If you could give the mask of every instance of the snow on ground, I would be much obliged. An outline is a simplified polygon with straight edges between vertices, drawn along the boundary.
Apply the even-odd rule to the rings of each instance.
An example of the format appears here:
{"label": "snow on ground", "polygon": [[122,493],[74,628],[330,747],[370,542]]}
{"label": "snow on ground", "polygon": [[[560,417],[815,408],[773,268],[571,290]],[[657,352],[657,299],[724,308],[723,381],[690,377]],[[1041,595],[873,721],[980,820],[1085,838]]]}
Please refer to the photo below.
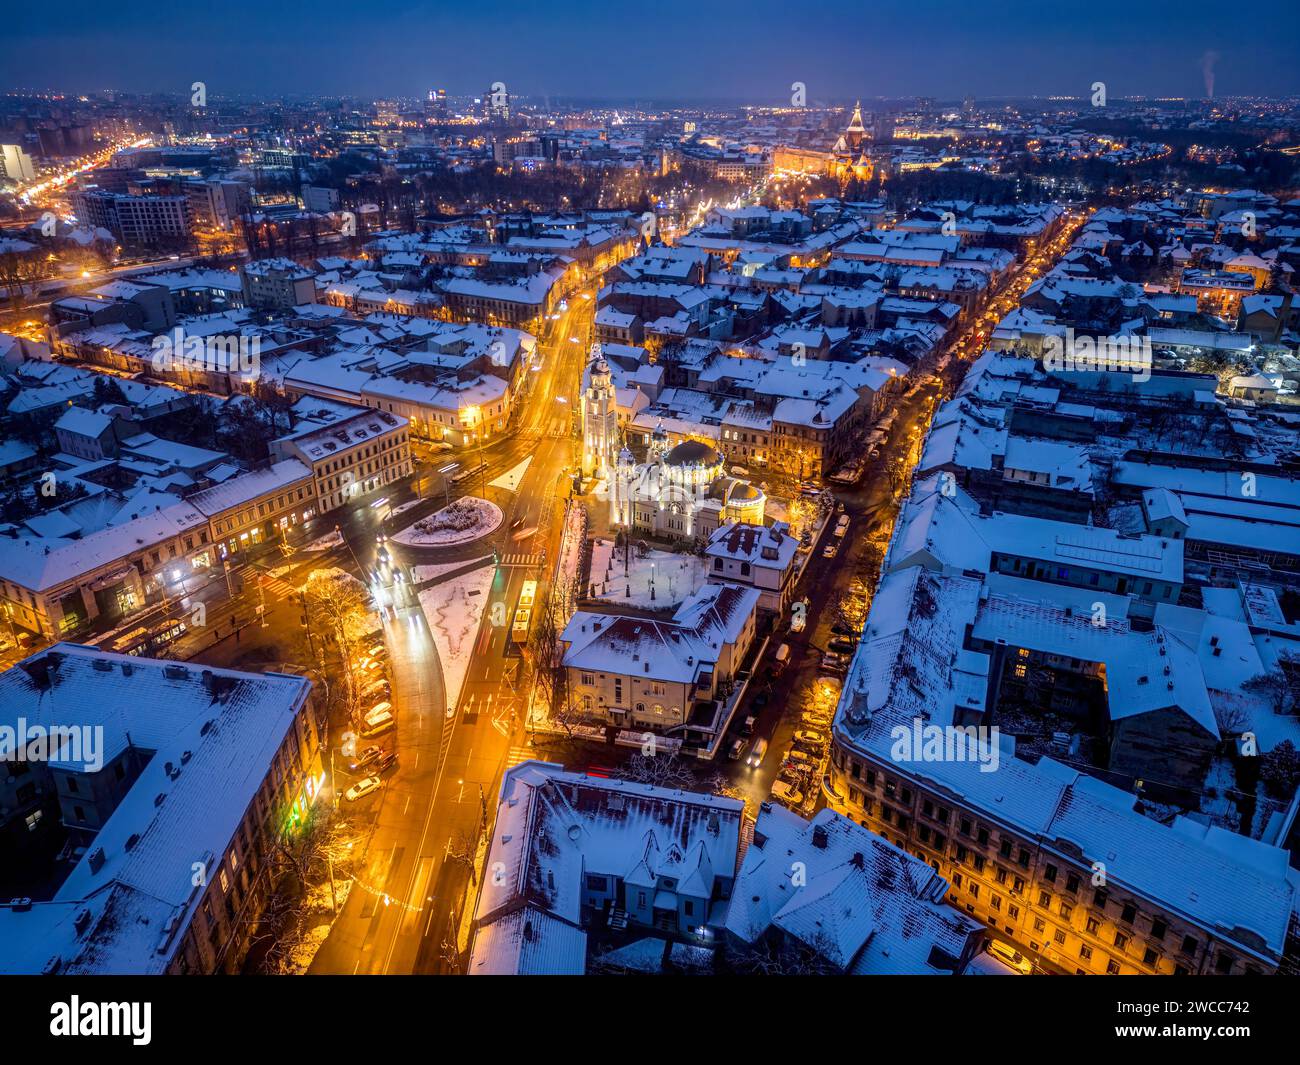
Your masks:
{"label": "snow on ground", "polygon": [[476,497],[468,496],[455,501],[428,517],[420,520],[390,538],[394,541],[409,546],[447,546],[470,542],[488,534],[500,526],[503,520],[502,511],[492,502]]}
{"label": "snow on ground", "polygon": [[522,480],[533,459],[533,455],[529,454],[522,462],[489,483],[489,487],[501,488],[513,492],[517,491]]}
{"label": "snow on ground", "polygon": [[[591,567],[587,585],[580,594],[603,603],[628,605],[653,609],[669,607],[681,602],[705,583],[707,571],[705,560],[694,555],[651,550],[642,558],[633,547],[629,571],[625,577],[623,556],[610,539],[598,538],[593,543]],[[653,574],[654,596],[652,601],[650,583]]]}
{"label": "snow on ground", "polygon": [[343,545],[344,539],[340,531],[334,530],[304,545],[302,550],[306,552],[319,552]]}
{"label": "snow on ground", "polygon": [[[433,580],[446,573],[466,567],[471,562],[463,561],[428,565],[417,565],[411,567],[412,579],[417,584]],[[490,561],[491,556],[485,556],[480,562]]]}
{"label": "snow on ground", "polygon": [[496,570],[491,563],[467,574],[421,590],[418,598],[431,632],[441,665],[448,707],[457,706],[487,598]]}
{"label": "snow on ground", "polygon": [[1200,803],[1200,811],[1207,816],[1212,823],[1233,831],[1237,831],[1240,819],[1236,806],[1229,794],[1236,789],[1235,773],[1229,759],[1220,756],[1215,758],[1209,769]]}

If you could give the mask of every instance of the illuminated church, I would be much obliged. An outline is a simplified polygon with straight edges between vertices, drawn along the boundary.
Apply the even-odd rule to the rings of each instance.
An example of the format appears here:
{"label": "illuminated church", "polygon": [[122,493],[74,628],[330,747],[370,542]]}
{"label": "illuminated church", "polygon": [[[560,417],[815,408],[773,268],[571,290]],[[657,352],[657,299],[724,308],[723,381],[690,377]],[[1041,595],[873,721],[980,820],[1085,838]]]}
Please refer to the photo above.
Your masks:
{"label": "illuminated church", "polygon": [[802,173],[823,174],[845,180],[852,178],[869,182],[874,174],[874,163],[868,153],[870,139],[863,121],[860,101],[855,106],[849,123],[830,150],[783,145],[776,148],[773,155],[773,165],[778,170]]}
{"label": "illuminated church", "polygon": [[767,501],[763,492],[747,481],[726,475],[725,457],[710,444],[691,438],[671,447],[667,432],[659,425],[652,434],[646,460],[639,463],[623,442],[616,418],[615,391],[609,365],[599,356],[591,368],[589,385],[582,397],[583,464],[600,482],[597,492],[608,497],[610,524],[654,537],[685,540],[706,539],[721,525],[736,522],[762,525]]}

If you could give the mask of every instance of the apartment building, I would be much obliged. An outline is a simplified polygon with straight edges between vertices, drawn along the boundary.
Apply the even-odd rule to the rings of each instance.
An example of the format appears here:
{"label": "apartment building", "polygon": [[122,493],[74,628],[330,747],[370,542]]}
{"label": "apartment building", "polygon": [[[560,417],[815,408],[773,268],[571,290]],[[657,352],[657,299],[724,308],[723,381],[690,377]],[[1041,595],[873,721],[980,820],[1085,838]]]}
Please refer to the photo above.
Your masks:
{"label": "apartment building", "polygon": [[190,497],[188,502],[209,519],[209,536],[219,559],[230,558],[260,544],[286,535],[293,528],[310,520],[316,513],[315,483],[311,470],[295,457],[271,464],[270,468],[251,472],[204,490]]}
{"label": "apartment building", "polygon": [[943,904],[950,885],[923,861],[828,808],[820,811],[809,821],[770,801],[761,805],[736,883],[726,918],[727,936],[746,949],[765,942],[779,947],[796,945],[834,972],[856,975],[961,975],[983,949],[988,932],[978,921]]}
{"label": "apartment building", "polygon": [[705,551],[707,562],[707,578],[710,583],[730,583],[750,586],[760,591],[759,607],[782,614],[792,594],[798,542],[790,533],[788,523],[775,521],[771,526],[745,523],[729,523],[718,528],[709,538]]}
{"label": "apartment building", "polygon": [[886,578],[877,593],[862,648],[853,663],[835,719],[828,798],[830,806],[922,859],[953,885],[947,901],[1034,954],[1045,969],[1070,973],[1120,974],[1272,973],[1282,960],[1295,901],[1285,849],[1180,816],[1165,825],[1143,814],[1141,797],[1046,756],[1033,763],[1020,758],[995,734],[966,733],[965,757],[942,742],[928,754],[908,738],[936,727],[951,745],[951,727],[984,719],[989,667],[984,655],[964,647],[966,619],[979,603],[980,581],[970,576],[938,580],[915,568]]}
{"label": "apartment building", "polygon": [[570,705],[577,716],[624,728],[676,734],[680,738],[711,735],[716,701],[726,697],[754,639],[760,590],[731,584],[707,585],[682,603],[669,621],[577,611],[561,633]]}
{"label": "apartment building", "polygon": [[125,617],[144,606],[149,597],[179,584],[193,569],[210,563],[209,519],[188,503],[167,497],[156,506],[124,521],[75,538],[44,536],[24,527],[11,526],[0,533],[0,599],[7,619],[17,626],[53,639],[81,629],[99,616]]}
{"label": "apartment building", "polygon": [[78,220],[84,225],[106,229],[124,244],[151,244],[169,240],[187,240],[191,231],[190,198],[186,195],[116,193],[92,187],[77,193],[73,201]]}
{"label": "apartment building", "polygon": [[0,903],[0,971],[8,974],[151,975],[238,973],[269,897],[268,862],[276,842],[298,829],[321,794],[325,780],[310,682],[294,675],[248,673],[105,653],[95,648],[61,642],[0,674],[0,721],[13,730],[40,725],[59,740],[48,758],[27,747],[28,759],[6,761],[0,769],[0,794],[4,799],[0,837],[11,877],[48,883],[45,852],[30,845],[39,837],[66,837],[82,855],[56,888]]}
{"label": "apartment building", "polygon": [[296,430],[271,443],[272,458],[278,462],[296,458],[312,472],[317,513],[325,513],[410,474],[413,468],[407,420],[387,411],[346,409],[327,413],[323,418],[300,421]]}
{"label": "apartment building", "polygon": [[469,975],[580,975],[586,970],[587,926],[614,918],[636,927],[671,935],[721,928],[734,882],[745,805],[739,800],[570,773],[557,764],[530,760],[508,769],[503,779],[486,867],[505,870],[505,875],[483,879],[476,906]]}
{"label": "apartment building", "polygon": [[249,262],[240,267],[244,305],[251,308],[282,310],[287,311],[298,305],[316,302],[316,285],[314,273],[289,259],[277,258]]}

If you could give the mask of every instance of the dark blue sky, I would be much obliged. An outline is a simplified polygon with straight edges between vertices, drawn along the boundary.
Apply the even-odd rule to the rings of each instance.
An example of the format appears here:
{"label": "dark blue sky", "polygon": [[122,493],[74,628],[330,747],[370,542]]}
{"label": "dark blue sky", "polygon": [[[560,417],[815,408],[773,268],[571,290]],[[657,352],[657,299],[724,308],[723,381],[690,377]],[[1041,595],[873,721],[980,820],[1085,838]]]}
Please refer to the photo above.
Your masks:
{"label": "dark blue sky", "polygon": [[414,95],[439,85],[454,93],[479,93],[499,79],[515,93],[617,98],[729,98],[784,103],[792,81],[805,81],[810,101],[853,96],[1087,94],[1093,81],[1106,81],[1109,95],[1204,95],[1203,58],[1215,52],[1215,95],[1300,93],[1300,4],[1295,0],[1258,0],[1238,6],[1195,0],[1174,3],[939,0],[828,2],[758,0],[742,3],[687,0],[518,2],[514,0],[426,3],[377,0],[280,0],[135,4],[127,0],[60,0],[11,7],[0,35],[0,81],[7,87],[188,92],[192,81],[205,80],[210,92],[384,95]]}

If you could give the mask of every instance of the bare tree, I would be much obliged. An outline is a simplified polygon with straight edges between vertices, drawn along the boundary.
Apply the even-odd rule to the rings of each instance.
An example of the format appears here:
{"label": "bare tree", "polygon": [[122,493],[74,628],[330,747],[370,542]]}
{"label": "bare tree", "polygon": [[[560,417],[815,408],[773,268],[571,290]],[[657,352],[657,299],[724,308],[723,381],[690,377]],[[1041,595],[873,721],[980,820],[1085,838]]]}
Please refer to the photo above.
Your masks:
{"label": "bare tree", "polygon": [[694,786],[696,782],[688,766],[676,753],[664,754],[645,754],[639,753],[632,756],[625,767],[618,771],[618,776],[631,781],[671,789],[684,789]]}
{"label": "bare tree", "polygon": [[1287,675],[1287,668],[1294,670],[1300,663],[1300,658],[1284,652],[1279,658],[1279,668],[1259,674],[1242,683],[1242,690],[1262,696],[1268,700],[1276,714],[1296,712],[1297,704],[1297,694]]}
{"label": "bare tree", "polygon": [[725,960],[728,967],[741,974],[786,976],[803,975],[836,975],[842,973],[841,968],[827,956],[834,948],[825,932],[821,932],[810,945],[788,936],[775,940],[761,938],[748,946],[734,945],[727,949]]}

